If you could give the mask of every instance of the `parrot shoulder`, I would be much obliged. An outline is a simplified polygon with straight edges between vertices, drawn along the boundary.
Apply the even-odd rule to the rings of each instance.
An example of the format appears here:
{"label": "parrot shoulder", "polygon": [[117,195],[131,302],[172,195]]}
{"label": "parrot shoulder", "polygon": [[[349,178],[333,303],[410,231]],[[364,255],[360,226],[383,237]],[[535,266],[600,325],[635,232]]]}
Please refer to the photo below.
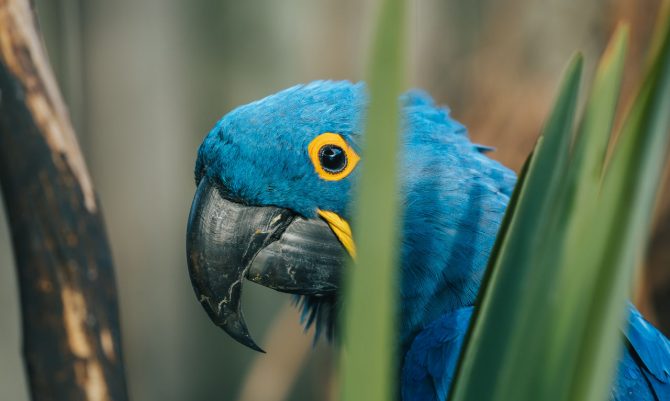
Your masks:
{"label": "parrot shoulder", "polygon": [[474,307],[463,307],[445,314],[427,326],[417,334],[405,356],[402,369],[401,377],[402,401],[422,401],[443,400],[447,397],[459,357],[460,353]]}
{"label": "parrot shoulder", "polygon": [[646,378],[652,389],[658,399],[670,399],[670,341],[659,331],[655,327],[645,320],[637,309],[629,302],[628,307],[629,311],[628,326],[624,333],[629,345],[627,352],[631,353],[642,373]]}

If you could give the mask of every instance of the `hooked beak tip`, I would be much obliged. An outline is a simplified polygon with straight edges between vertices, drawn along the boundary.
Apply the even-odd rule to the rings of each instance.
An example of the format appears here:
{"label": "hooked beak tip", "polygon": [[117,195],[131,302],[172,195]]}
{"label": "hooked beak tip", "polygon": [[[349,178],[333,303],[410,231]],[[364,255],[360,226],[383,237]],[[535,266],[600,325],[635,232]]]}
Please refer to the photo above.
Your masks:
{"label": "hooked beak tip", "polygon": [[199,301],[210,317],[213,322],[222,329],[235,340],[244,345],[252,349],[261,353],[266,353],[252,338],[247,327],[241,311],[229,307],[225,298],[217,302],[213,302],[211,298],[201,293]]}
{"label": "hooked beak tip", "polygon": [[196,295],[212,321],[239,342],[259,352],[264,352],[251,338],[241,310],[241,298],[242,282],[257,253],[276,239],[291,221],[293,214],[286,210],[272,207],[248,207],[228,200],[222,197],[217,186],[208,179],[203,179],[198,186],[189,217],[187,232],[187,249],[189,273]]}

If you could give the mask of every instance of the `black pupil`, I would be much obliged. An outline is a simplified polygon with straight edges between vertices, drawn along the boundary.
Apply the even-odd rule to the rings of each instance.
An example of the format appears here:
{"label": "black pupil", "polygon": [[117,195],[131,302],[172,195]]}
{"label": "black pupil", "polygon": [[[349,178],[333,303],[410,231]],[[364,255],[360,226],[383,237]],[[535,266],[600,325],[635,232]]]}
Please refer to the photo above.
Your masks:
{"label": "black pupil", "polygon": [[347,159],[346,155],[344,151],[341,147],[334,145],[324,145],[319,152],[319,159],[322,167],[326,172],[335,174],[343,171],[346,167],[347,163]]}

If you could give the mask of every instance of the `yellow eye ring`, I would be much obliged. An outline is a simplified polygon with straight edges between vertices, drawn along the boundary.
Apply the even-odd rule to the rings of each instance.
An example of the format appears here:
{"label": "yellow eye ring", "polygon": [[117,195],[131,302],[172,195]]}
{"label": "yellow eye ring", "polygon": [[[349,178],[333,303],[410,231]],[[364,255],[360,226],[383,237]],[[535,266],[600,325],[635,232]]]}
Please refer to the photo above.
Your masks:
{"label": "yellow eye ring", "polygon": [[356,152],[347,143],[340,135],[328,132],[320,135],[313,139],[308,146],[308,154],[318,175],[323,179],[329,181],[337,181],[343,179],[353,171],[360,159]]}

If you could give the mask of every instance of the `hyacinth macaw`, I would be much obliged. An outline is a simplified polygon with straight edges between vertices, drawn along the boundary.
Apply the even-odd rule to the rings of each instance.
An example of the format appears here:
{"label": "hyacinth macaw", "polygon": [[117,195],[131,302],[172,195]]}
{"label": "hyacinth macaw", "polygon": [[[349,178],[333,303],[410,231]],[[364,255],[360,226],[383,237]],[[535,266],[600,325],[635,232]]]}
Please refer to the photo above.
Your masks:
{"label": "hyacinth macaw", "polygon": [[[248,332],[241,310],[240,296],[243,279],[300,296],[306,323],[332,335],[341,271],[356,248],[350,228],[352,188],[359,174],[363,141],[362,130],[368,101],[364,83],[320,81],[296,86],[231,111],[216,124],[199,148],[195,171],[197,188],[189,219],[187,242],[189,270],[196,294],[212,320],[240,343],[260,351]],[[404,213],[402,229],[399,347],[400,356],[399,389],[403,401],[446,400],[485,267],[516,178],[513,172],[485,155],[487,148],[470,142],[465,127],[451,118],[447,109],[438,107],[426,93],[414,90],[401,96],[403,129],[401,140],[400,176]],[[670,400],[670,342],[630,305],[628,324],[624,331],[626,341],[611,395],[611,400]]]}

